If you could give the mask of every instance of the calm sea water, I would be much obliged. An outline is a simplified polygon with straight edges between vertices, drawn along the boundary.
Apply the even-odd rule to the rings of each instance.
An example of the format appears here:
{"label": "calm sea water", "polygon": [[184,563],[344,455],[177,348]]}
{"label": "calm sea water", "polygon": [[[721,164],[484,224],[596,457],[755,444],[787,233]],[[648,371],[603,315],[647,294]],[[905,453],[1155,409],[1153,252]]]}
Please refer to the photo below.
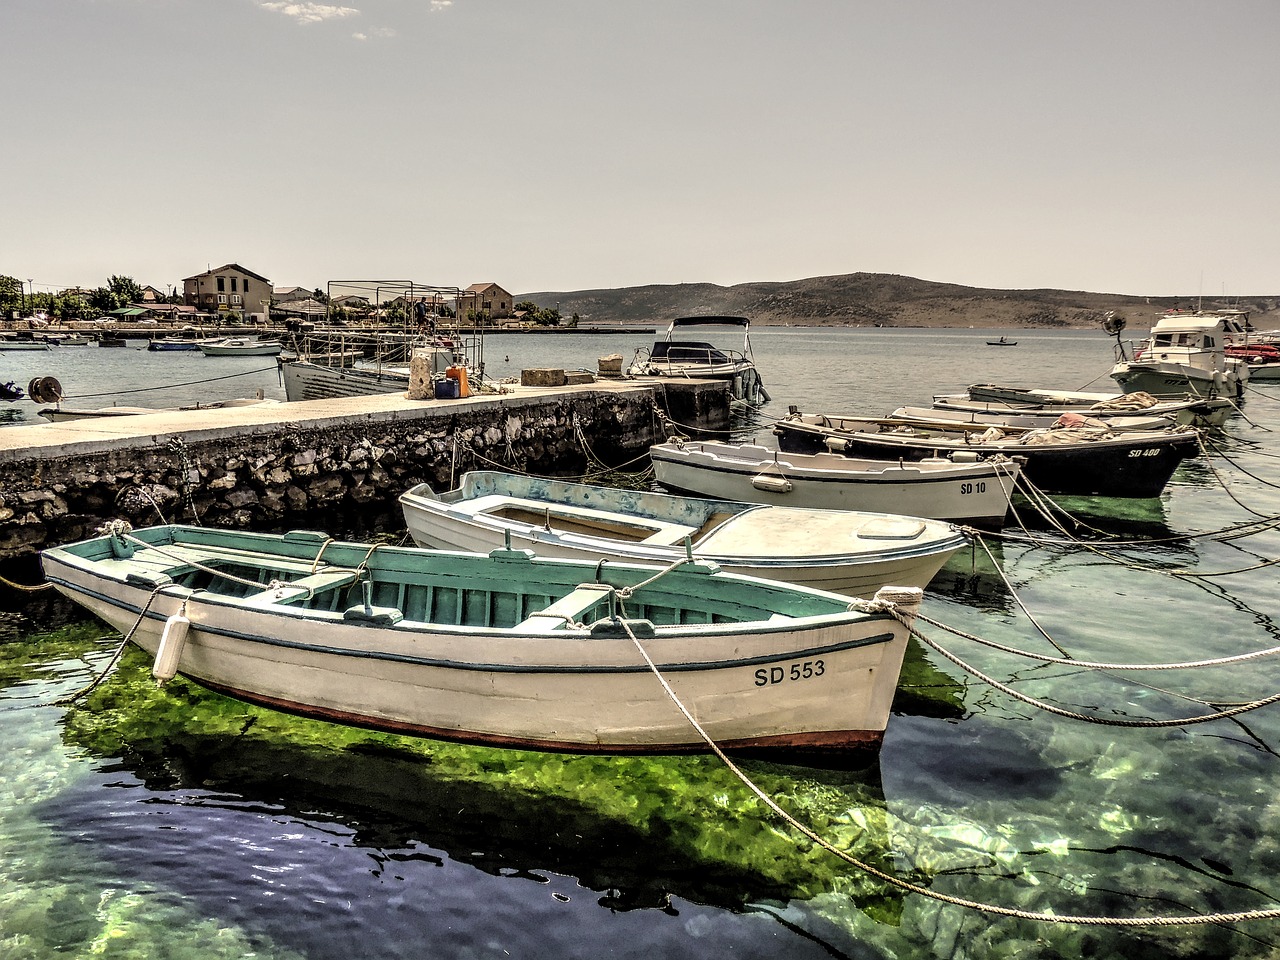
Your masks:
{"label": "calm sea water", "polygon": [[[1274,957],[1280,947],[1278,922],[1126,930],[1000,918],[894,891],[792,836],[710,758],[610,760],[470,749],[360,733],[248,709],[178,681],[160,693],[148,682],[145,656],[127,652],[114,675],[74,707],[53,704],[106,666],[117,639],[89,623],[32,638],[47,623],[39,602],[0,650],[0,956],[377,958],[626,957]],[[938,892],[1031,911],[1118,917],[1247,911],[1280,903],[1280,705],[1205,724],[1152,729],[1103,726],[1052,715],[986,686],[931,650],[916,646],[884,745],[874,763],[843,771],[751,762],[744,766],[783,805],[855,856]],[[1038,652],[1112,662],[1172,662],[1236,654],[1277,645],[1279,534],[1267,526],[1227,540],[1209,534],[1279,513],[1280,387],[1255,388],[1215,444],[1222,454],[1185,464],[1160,501],[1070,500],[1088,544],[992,541],[995,564],[980,551],[955,559],[930,589],[923,612],[962,631]],[[1100,332],[1019,333],[1016,349],[987,348],[983,331],[764,330],[752,336],[771,402],[744,432],[770,443],[769,422],[794,404],[807,411],[880,413],[979,381],[1107,390],[1112,343]],[[1129,673],[1037,664],[924,626],[925,633],[1020,693],[1105,719],[1172,719],[1270,695],[1280,686],[1275,657],[1208,669]],[[166,406],[254,394],[283,397],[273,366],[257,360],[73,347],[48,353],[0,355],[0,381],[56,375],[74,403]],[[503,377],[527,366],[595,367],[597,356],[633,353],[645,336],[501,336],[486,343],[489,374]],[[29,418],[36,406],[22,401],[9,414]]]}

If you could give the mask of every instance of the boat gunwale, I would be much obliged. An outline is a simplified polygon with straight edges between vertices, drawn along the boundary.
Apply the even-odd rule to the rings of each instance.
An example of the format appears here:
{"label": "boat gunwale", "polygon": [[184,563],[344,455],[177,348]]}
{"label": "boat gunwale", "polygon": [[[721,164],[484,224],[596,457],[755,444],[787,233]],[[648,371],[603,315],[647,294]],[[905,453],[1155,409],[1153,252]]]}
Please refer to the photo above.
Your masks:
{"label": "boat gunwale", "polygon": [[[777,451],[779,458],[759,461],[726,457],[705,449],[687,449],[700,443],[681,448],[671,444],[654,444],[650,449],[651,460],[656,449],[661,459],[668,463],[680,463],[698,456],[707,458],[709,470],[745,475],[757,465],[762,473],[775,466],[788,477],[814,482],[849,483],[848,477],[855,477],[858,483],[893,485],[904,483],[919,484],[926,480],[933,483],[947,483],[959,480],[993,479],[1011,474],[1015,475],[1021,466],[1014,460],[999,461],[985,460],[969,463],[924,464],[920,461],[906,461],[900,462],[863,457],[843,457],[837,454],[807,454],[796,452]],[[786,457],[830,457],[831,467],[797,465]],[[882,465],[880,469],[844,468],[838,465],[840,460],[847,460],[850,464],[875,463]],[[911,480],[884,476],[889,470],[908,475]]]}
{"label": "boat gunwale", "polygon": [[[194,636],[218,637],[240,642],[344,658],[408,664],[426,668],[516,674],[618,674],[651,672],[646,662],[579,664],[488,662],[412,655],[382,650],[304,642],[216,626],[192,616],[188,611]],[[342,611],[299,610],[286,605],[249,607],[224,596],[197,591],[188,596],[168,594],[190,606],[226,607],[258,617],[275,617],[357,629],[410,634],[423,633],[477,638],[501,633],[504,639],[535,641],[542,645],[567,642],[592,644],[615,643],[619,651],[634,651],[632,640],[623,632],[611,637],[592,636],[589,627],[551,632],[402,620],[393,625],[357,627],[343,620]],[[701,638],[723,639],[723,635],[765,636],[794,632],[808,633],[828,627],[893,620],[890,614],[870,613],[849,617],[838,613],[770,621],[662,626],[654,625],[655,636],[641,636],[641,642],[696,641]],[[701,672],[749,667],[822,656],[894,641],[891,630],[845,640],[732,659],[654,662],[663,673]],[[59,578],[48,579],[70,593],[87,596],[137,616],[145,606]],[[143,620],[164,624],[169,616],[160,611],[147,610]],[[682,636],[696,630],[698,637]]]}

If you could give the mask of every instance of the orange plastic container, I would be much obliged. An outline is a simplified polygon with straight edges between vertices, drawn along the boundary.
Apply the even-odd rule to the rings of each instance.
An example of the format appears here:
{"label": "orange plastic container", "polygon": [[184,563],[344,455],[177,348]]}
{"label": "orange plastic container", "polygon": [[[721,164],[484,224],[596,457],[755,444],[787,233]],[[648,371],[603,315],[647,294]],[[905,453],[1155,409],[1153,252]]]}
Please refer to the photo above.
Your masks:
{"label": "orange plastic container", "polygon": [[469,391],[467,377],[467,372],[465,366],[448,366],[445,371],[446,378],[457,380],[459,385],[459,391],[458,396],[464,398],[469,396]]}

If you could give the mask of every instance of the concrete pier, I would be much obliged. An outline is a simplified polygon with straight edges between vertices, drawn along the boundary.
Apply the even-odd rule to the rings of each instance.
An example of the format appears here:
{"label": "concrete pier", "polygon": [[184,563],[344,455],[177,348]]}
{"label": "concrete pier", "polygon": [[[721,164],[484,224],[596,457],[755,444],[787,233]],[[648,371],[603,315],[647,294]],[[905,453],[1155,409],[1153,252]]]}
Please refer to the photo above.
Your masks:
{"label": "concrete pier", "polygon": [[603,467],[644,470],[648,445],[666,438],[665,411],[675,422],[695,429],[718,431],[728,427],[729,398],[726,384],[710,381],[680,381],[657,385],[635,381],[600,382],[551,388],[527,388],[450,400],[408,400],[401,394],[77,420],[0,429],[0,561],[29,557],[44,547],[89,537],[108,519],[124,519],[136,526],[183,522],[273,531],[304,527],[344,535],[402,529],[397,496],[422,480],[445,490],[466,470],[492,468],[574,478]]}

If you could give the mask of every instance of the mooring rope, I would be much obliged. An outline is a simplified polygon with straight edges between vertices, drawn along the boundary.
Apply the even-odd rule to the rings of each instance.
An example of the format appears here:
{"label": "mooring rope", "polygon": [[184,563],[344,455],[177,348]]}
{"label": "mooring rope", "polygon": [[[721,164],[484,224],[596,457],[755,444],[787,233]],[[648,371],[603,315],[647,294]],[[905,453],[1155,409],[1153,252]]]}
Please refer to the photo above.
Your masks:
{"label": "mooring rope", "polygon": [[15,590],[32,593],[39,592],[53,588],[53,584],[49,582],[34,585],[22,584],[12,581],[0,575],[0,584]]}
{"label": "mooring rope", "polygon": [[1108,671],[1161,671],[1222,666],[1280,654],[1280,645],[1240,654],[1192,661],[1149,663],[1119,663],[1082,660],[1066,656],[1056,657],[1010,646],[960,630],[918,613],[916,618],[944,630],[962,639],[969,640],[984,646],[1024,658],[1053,664]]}
{"label": "mooring rope", "polygon": [[186,382],[125,390],[118,390],[104,393],[63,397],[63,400],[83,400],[111,396],[118,396],[160,390],[165,390],[216,382],[246,376],[251,376],[273,371],[278,368],[273,366],[238,373]]}
{"label": "mooring rope", "polygon": [[[1192,725],[1236,716],[1280,701],[1280,693],[1205,715],[1161,720],[1118,720],[1070,711],[1022,693],[984,673],[938,643],[919,632],[913,624],[905,624],[915,638],[979,680],[1015,699],[1055,715],[1098,725],[1131,728],[1153,729]],[[1179,669],[1181,664],[1159,665],[1103,665],[1102,669]],[[976,639],[936,621],[921,616],[926,622],[966,639]],[[1083,665],[1074,661],[1066,661],[1077,666]]]}
{"label": "mooring rope", "polygon": [[[628,636],[667,695],[708,748],[742,784],[777,816],[812,843],[861,871],[897,889],[936,901],[989,914],[1040,922],[1123,928],[1161,926],[1184,926],[1227,923],[1280,918],[1280,908],[1202,915],[1180,915],[1143,918],[1076,915],[1029,911],[992,904],[938,892],[887,873],[837,847],[792,815],[757,785],[725,752],[707,732],[677,695],[632,630],[624,614],[621,623]],[[886,610],[902,623],[906,619],[891,605],[864,602],[868,610]]]}
{"label": "mooring rope", "polygon": [[51,704],[55,706],[68,706],[95,690],[109,675],[119,661],[127,645],[144,619],[153,601],[160,592],[174,584],[161,584],[152,590],[132,627],[123,636],[105,667],[89,684],[71,694],[52,700]]}

